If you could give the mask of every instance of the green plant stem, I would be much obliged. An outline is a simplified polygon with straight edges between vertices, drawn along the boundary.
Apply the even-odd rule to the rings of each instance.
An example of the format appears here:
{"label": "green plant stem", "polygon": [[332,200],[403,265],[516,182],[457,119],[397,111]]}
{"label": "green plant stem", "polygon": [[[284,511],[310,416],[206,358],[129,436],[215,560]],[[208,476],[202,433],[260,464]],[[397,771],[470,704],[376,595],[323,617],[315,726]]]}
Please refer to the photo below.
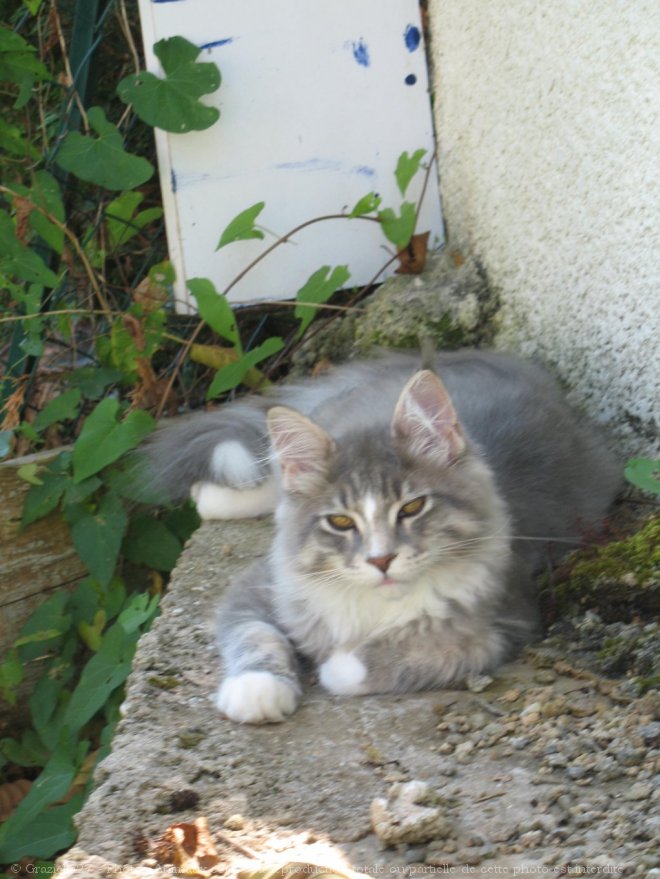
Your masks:
{"label": "green plant stem", "polygon": [[30,199],[26,199],[8,187],[0,184],[0,191],[14,198],[20,198],[29,202],[33,209],[39,212],[62,232],[70,242],[82,264],[89,279],[95,295],[101,306],[102,311],[110,321],[112,317],[112,311],[101,289],[93,269],[83,249],[77,236],[63,223],[53,215]]}

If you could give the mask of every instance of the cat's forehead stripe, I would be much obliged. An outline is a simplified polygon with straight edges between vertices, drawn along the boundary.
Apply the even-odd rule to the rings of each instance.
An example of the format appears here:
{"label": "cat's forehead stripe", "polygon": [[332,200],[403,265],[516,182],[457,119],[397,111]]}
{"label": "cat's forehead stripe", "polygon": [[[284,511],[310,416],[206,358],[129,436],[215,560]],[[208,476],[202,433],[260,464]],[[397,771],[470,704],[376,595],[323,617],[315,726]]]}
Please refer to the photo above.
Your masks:
{"label": "cat's forehead stripe", "polygon": [[373,526],[379,506],[378,502],[372,494],[368,493],[364,498],[362,508],[363,506],[363,513],[368,525]]}

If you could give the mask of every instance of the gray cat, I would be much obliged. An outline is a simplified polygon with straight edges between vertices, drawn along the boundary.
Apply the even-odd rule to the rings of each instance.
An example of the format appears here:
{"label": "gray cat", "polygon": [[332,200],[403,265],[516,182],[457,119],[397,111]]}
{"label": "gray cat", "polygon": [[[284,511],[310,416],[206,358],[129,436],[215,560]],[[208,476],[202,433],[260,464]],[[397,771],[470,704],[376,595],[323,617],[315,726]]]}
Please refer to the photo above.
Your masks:
{"label": "gray cat", "polygon": [[269,558],[256,563],[231,587],[221,606],[218,637],[227,672],[217,695],[217,707],[234,722],[281,722],[300,701],[298,657],[313,660],[322,685],[332,693],[345,695],[419,690],[444,685],[496,667],[532,638],[538,626],[532,578],[557,548],[564,550],[604,516],[618,485],[619,469],[595,431],[577,418],[547,375],[533,365],[499,353],[462,351],[437,355],[433,371],[416,371],[416,356],[392,353],[374,361],[349,363],[330,374],[283,387],[262,398],[248,398],[157,432],[151,448],[162,478],[175,496],[191,490],[203,518],[233,518],[276,510],[276,532]]}

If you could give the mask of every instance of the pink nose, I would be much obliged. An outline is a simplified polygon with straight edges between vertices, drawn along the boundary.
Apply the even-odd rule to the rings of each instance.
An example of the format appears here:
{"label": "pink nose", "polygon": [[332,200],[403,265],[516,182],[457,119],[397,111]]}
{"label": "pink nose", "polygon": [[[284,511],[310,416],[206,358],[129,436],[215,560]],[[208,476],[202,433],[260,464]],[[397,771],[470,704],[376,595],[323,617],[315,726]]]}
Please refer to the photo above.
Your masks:
{"label": "pink nose", "polygon": [[368,558],[367,561],[384,573],[388,571],[390,564],[396,557],[395,553],[381,556]]}

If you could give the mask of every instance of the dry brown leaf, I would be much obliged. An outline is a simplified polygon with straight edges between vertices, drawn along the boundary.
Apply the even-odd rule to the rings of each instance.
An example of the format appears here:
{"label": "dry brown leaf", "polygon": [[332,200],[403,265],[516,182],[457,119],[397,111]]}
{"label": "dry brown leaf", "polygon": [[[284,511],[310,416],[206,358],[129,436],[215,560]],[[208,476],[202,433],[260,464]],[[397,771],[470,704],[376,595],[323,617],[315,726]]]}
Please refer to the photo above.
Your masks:
{"label": "dry brown leaf", "polygon": [[89,752],[82,765],[78,771],[68,792],[58,803],[62,804],[68,802],[75,795],[82,792],[86,787],[90,779],[96,763],[98,755],[98,749]]}
{"label": "dry brown leaf", "polygon": [[331,369],[333,365],[331,361],[327,358],[323,358],[314,365],[311,375],[316,378],[326,373]]}
{"label": "dry brown leaf", "polygon": [[34,204],[27,198],[17,195],[13,197],[13,203],[15,210],[16,223],[15,232],[16,237],[24,244],[28,244],[29,230],[28,222],[30,215],[34,209]]}
{"label": "dry brown leaf", "polygon": [[168,300],[168,292],[166,287],[151,280],[150,276],[146,276],[137,286],[133,292],[133,297],[136,303],[141,304],[146,314],[157,310]]}
{"label": "dry brown leaf", "polygon": [[450,256],[456,268],[460,268],[465,262],[465,259],[460,251],[456,250],[450,251]]}
{"label": "dry brown leaf", "polygon": [[3,421],[0,425],[0,430],[11,430],[17,427],[20,422],[20,411],[23,405],[26,387],[25,381],[24,380],[8,398],[3,409],[4,415]]}
{"label": "dry brown leaf", "polygon": [[139,381],[128,396],[132,401],[132,407],[150,410],[158,408],[163,394],[167,392],[166,408],[169,415],[175,415],[178,409],[178,397],[174,389],[168,389],[169,381],[164,378],[158,378],[147,358],[137,357],[135,363],[139,378]]}
{"label": "dry brown leaf", "polygon": [[220,862],[220,860],[210,835],[205,817],[197,817],[193,823],[185,822],[170,825],[159,840],[155,844],[152,852],[153,856],[161,865],[170,864],[177,868],[177,873],[187,876],[196,877],[206,877],[210,875],[210,870]]}
{"label": "dry brown leaf", "polygon": [[428,242],[430,231],[413,235],[407,248],[397,254],[400,264],[396,271],[399,274],[420,274],[424,269],[426,262],[428,250]]}
{"label": "dry brown leaf", "polygon": [[0,784],[0,823],[5,821],[30,790],[33,783],[25,779],[20,779],[15,781]]}
{"label": "dry brown leaf", "polygon": [[122,322],[125,328],[134,340],[137,350],[144,351],[145,345],[144,328],[142,322],[136,316],[129,313],[125,313],[122,318]]}

